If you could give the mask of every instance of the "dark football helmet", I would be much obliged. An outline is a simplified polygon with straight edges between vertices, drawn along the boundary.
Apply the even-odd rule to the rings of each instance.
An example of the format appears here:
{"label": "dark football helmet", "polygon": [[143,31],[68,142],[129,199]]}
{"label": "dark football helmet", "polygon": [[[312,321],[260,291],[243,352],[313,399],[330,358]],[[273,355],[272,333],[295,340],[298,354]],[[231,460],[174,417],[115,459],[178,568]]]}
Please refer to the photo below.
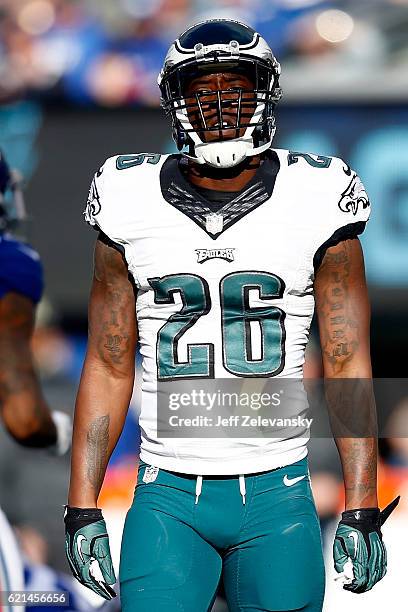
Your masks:
{"label": "dark football helmet", "polygon": [[[279,85],[280,66],[266,41],[250,27],[240,22],[224,19],[215,19],[196,24],[188,29],[171,45],[158,78],[163,109],[172,118],[173,136],[180,151],[186,144],[189,148],[188,156],[198,163],[206,163],[216,167],[231,167],[237,165],[247,157],[259,154],[269,148],[276,130],[275,125],[274,109],[283,94]],[[227,72],[245,74],[253,84],[253,90],[211,91],[213,101],[208,102],[208,94],[198,92],[192,96],[186,96],[188,83],[202,74]],[[221,129],[224,125],[223,109],[235,107],[235,138],[222,138]],[[208,112],[209,105],[219,114],[216,127],[207,126],[204,104]],[[204,133],[212,130],[220,132],[217,141],[205,142]],[[193,126],[190,120],[193,109],[199,109],[200,125]]]}

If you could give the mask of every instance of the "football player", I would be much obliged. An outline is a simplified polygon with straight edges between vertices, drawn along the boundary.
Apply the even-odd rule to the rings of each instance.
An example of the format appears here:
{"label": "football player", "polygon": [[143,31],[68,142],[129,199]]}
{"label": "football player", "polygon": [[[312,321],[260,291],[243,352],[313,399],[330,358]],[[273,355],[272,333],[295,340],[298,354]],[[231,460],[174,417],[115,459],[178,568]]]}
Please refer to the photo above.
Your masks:
{"label": "football player", "polygon": [[[0,416],[7,430],[18,443],[26,447],[37,448],[47,448],[53,454],[61,455],[67,452],[71,441],[71,418],[60,411],[50,411],[42,393],[39,380],[35,371],[30,345],[34,324],[36,305],[40,300],[43,289],[42,265],[38,254],[27,244],[16,238],[10,233],[25,216],[24,203],[18,175],[10,169],[2,152],[0,150]],[[23,590],[22,564],[13,534],[4,514],[0,511],[0,591]],[[4,601],[4,609],[9,610],[8,603]]]}
{"label": "football player", "polygon": [[[161,436],[157,426],[159,385],[170,381],[181,386],[187,379],[300,378],[312,315],[316,303],[326,378],[371,380],[369,341],[369,308],[361,247],[358,239],[368,220],[371,205],[359,177],[340,159],[271,148],[275,127],[274,109],[281,96],[279,64],[265,40],[248,26],[231,20],[209,20],[189,28],[171,45],[158,80],[164,108],[171,117],[175,141],[182,153],[173,156],[147,152],[109,158],[94,176],[84,219],[98,231],[89,314],[89,342],[77,399],[69,499],[65,515],[67,556],[74,574],[81,582],[108,599],[115,595],[107,529],[97,502],[108,461],[122,429],[133,386],[136,342],[143,356],[140,468],[134,502],[128,513],[123,536],[120,571],[120,586],[123,612],[210,611],[222,572],[229,610],[320,612],[324,594],[324,575],[319,524],[311,492],[307,463],[307,435],[296,433],[279,438],[173,438]],[[336,437],[344,473],[346,505],[334,546],[335,564],[349,590],[358,593],[371,589],[386,573],[386,555],[380,527],[392,508],[381,514],[377,502],[376,475],[377,448],[374,434],[362,437]]]}

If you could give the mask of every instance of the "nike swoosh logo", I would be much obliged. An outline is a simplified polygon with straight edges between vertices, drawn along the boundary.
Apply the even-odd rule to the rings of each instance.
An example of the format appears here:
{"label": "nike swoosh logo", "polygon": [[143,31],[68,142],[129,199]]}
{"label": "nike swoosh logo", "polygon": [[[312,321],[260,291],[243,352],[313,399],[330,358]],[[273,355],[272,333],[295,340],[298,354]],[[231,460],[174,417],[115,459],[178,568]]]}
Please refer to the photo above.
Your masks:
{"label": "nike swoosh logo", "polygon": [[302,480],[307,476],[304,475],[302,476],[289,479],[288,475],[285,475],[283,479],[283,483],[287,486],[289,487],[292,486],[298,482]]}
{"label": "nike swoosh logo", "polygon": [[84,535],[80,534],[77,538],[76,540],[76,544],[77,550],[81,559],[83,563],[85,562],[82,551],[81,546],[82,541],[86,541],[86,537]]}
{"label": "nike swoosh logo", "polygon": [[354,551],[354,556],[358,555],[357,554],[358,546],[358,536],[357,532],[353,531],[348,536],[348,538],[352,538],[354,543],[355,550]]}

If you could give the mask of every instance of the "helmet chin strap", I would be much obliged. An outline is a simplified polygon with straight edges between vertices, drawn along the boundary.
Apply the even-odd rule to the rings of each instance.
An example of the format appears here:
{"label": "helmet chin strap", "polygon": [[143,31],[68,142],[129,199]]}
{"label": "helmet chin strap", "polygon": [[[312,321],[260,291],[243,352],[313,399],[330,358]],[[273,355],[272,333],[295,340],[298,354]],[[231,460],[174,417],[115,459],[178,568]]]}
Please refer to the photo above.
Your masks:
{"label": "helmet chin strap", "polygon": [[261,146],[256,148],[253,147],[253,141],[252,137],[243,137],[226,141],[195,144],[194,148],[195,156],[184,154],[187,158],[199,164],[207,164],[213,167],[220,168],[230,168],[239,164],[248,157],[254,156],[260,154],[268,149],[271,145],[276,130],[272,130],[271,136],[268,142]]}

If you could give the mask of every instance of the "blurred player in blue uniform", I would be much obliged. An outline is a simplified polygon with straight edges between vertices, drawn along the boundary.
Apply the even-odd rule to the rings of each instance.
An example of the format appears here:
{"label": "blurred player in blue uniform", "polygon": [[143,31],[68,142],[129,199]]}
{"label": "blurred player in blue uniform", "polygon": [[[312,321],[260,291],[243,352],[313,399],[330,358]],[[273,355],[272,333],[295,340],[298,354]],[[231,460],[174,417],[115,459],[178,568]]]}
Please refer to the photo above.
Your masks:
{"label": "blurred player in blue uniform", "polygon": [[43,272],[40,257],[30,246],[15,238],[11,233],[18,223],[25,218],[24,203],[17,175],[10,170],[3,154],[0,151],[0,413],[7,429],[17,442],[25,446],[34,447],[54,447],[58,455],[68,451],[70,440],[69,417],[58,411],[51,412],[42,394],[40,384],[34,368],[30,342],[34,326],[36,306],[41,298],[43,290]]}
{"label": "blurred player in blue uniform", "polygon": [[[69,449],[71,437],[71,418],[60,411],[51,411],[43,396],[39,380],[35,371],[30,343],[34,327],[36,306],[41,298],[43,290],[43,272],[40,257],[31,247],[15,237],[11,233],[25,217],[24,202],[17,174],[10,169],[2,152],[0,150],[0,415],[7,430],[17,442],[26,447],[48,448],[53,454],[62,455]],[[24,584],[21,559],[11,529],[0,509],[0,591],[23,590]],[[7,611],[15,609],[4,602],[5,607],[0,609]]]}

